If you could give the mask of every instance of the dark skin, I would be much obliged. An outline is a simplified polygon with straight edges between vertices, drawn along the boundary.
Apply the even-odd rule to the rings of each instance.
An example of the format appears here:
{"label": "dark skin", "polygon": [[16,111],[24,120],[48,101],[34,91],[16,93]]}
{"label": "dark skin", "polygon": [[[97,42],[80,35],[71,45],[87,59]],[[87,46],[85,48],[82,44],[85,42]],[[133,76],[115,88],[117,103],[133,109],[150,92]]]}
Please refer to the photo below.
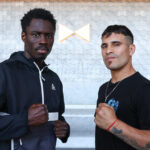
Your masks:
{"label": "dark skin", "polygon": [[48,121],[48,111],[46,105],[42,104],[33,104],[28,110],[28,125],[31,126],[38,126],[44,124]]}
{"label": "dark skin", "polygon": [[[53,44],[55,31],[52,25],[49,21],[40,19],[32,19],[29,26],[26,28],[26,32],[22,32],[21,36],[24,43],[24,56],[27,58],[32,58],[36,62],[40,69],[41,68],[44,66],[44,61],[48,55],[51,51]],[[48,113],[47,106],[43,104],[34,104],[29,108],[28,113],[28,125],[31,126],[39,126],[45,124],[48,120]],[[68,124],[65,122],[59,120],[54,123],[54,132],[56,136],[56,137],[61,139],[65,137],[66,137],[67,134],[69,129]]]}
{"label": "dark skin", "polygon": [[68,131],[68,124],[59,120],[55,122],[54,125],[54,129],[55,135],[56,137],[61,139],[62,138],[66,137],[66,135]]}
{"label": "dark skin", "polygon": [[24,51],[24,56],[27,58],[33,58],[36,63],[37,63],[40,68],[43,67],[44,60],[45,60],[48,55],[51,51],[53,45],[54,39],[55,30],[54,29],[52,25],[49,21],[40,19],[32,19],[30,24],[26,29],[26,33],[24,32],[22,32],[22,40],[23,40],[25,45],[24,46],[25,50]]}

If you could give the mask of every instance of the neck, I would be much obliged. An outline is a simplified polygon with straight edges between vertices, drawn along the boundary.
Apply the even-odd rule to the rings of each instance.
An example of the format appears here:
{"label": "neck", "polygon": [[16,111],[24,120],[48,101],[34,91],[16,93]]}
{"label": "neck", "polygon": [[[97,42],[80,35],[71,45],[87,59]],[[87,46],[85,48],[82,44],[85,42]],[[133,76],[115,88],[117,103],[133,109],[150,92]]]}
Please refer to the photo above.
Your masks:
{"label": "neck", "polygon": [[[41,70],[45,64],[44,65],[44,60],[39,60],[41,59],[37,60],[39,59],[34,59],[35,62],[39,67]],[[27,51],[24,51],[23,55],[28,59],[32,58]]]}
{"label": "neck", "polygon": [[39,67],[41,70],[44,66],[44,61],[40,62],[42,61],[35,61],[35,62]]}
{"label": "neck", "polygon": [[111,74],[112,78],[111,82],[114,83],[115,83],[124,79],[134,74],[135,72],[136,74],[135,68],[134,70],[133,66],[130,66],[130,67],[119,70],[111,70]]}

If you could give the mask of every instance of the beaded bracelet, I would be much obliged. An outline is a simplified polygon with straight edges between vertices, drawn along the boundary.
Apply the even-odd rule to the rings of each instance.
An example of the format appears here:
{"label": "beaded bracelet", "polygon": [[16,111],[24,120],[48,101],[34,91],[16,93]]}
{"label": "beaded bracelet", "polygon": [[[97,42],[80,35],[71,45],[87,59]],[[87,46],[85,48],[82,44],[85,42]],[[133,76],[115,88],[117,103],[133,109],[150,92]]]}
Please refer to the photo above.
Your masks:
{"label": "beaded bracelet", "polygon": [[118,118],[105,130],[108,132],[116,122],[118,119]]}

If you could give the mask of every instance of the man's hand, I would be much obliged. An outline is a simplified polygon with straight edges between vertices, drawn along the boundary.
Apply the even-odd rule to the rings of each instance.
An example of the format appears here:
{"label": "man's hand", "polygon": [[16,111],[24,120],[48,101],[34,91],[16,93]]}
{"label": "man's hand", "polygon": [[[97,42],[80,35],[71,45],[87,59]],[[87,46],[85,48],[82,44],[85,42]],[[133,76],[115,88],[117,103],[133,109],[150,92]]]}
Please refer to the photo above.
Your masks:
{"label": "man's hand", "polygon": [[59,120],[55,122],[54,125],[54,132],[56,137],[61,139],[66,137],[68,132],[68,130],[69,128],[67,123]]}
{"label": "man's hand", "polygon": [[47,122],[48,120],[48,111],[46,105],[42,104],[34,104],[29,108],[28,113],[28,125],[31,126],[38,126],[43,124]]}
{"label": "man's hand", "polygon": [[97,108],[96,111],[96,115],[95,120],[94,120],[97,126],[102,129],[106,130],[116,119],[117,118],[114,111],[113,107],[112,107],[105,103],[100,103]]}

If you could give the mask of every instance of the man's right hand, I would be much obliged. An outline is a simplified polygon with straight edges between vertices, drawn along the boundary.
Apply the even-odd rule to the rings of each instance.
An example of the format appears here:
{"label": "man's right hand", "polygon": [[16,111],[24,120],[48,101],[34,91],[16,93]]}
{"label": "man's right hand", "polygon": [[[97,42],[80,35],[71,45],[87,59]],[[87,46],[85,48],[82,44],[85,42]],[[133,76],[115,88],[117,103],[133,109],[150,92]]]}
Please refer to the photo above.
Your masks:
{"label": "man's right hand", "polygon": [[113,107],[112,107],[105,103],[100,103],[97,108],[96,111],[96,113],[95,120],[94,120],[97,126],[102,129],[106,130],[117,118],[117,117],[114,111]]}
{"label": "man's right hand", "polygon": [[48,111],[46,105],[42,104],[34,104],[29,108],[28,113],[28,125],[31,126],[38,126],[43,124],[47,122],[48,120]]}

